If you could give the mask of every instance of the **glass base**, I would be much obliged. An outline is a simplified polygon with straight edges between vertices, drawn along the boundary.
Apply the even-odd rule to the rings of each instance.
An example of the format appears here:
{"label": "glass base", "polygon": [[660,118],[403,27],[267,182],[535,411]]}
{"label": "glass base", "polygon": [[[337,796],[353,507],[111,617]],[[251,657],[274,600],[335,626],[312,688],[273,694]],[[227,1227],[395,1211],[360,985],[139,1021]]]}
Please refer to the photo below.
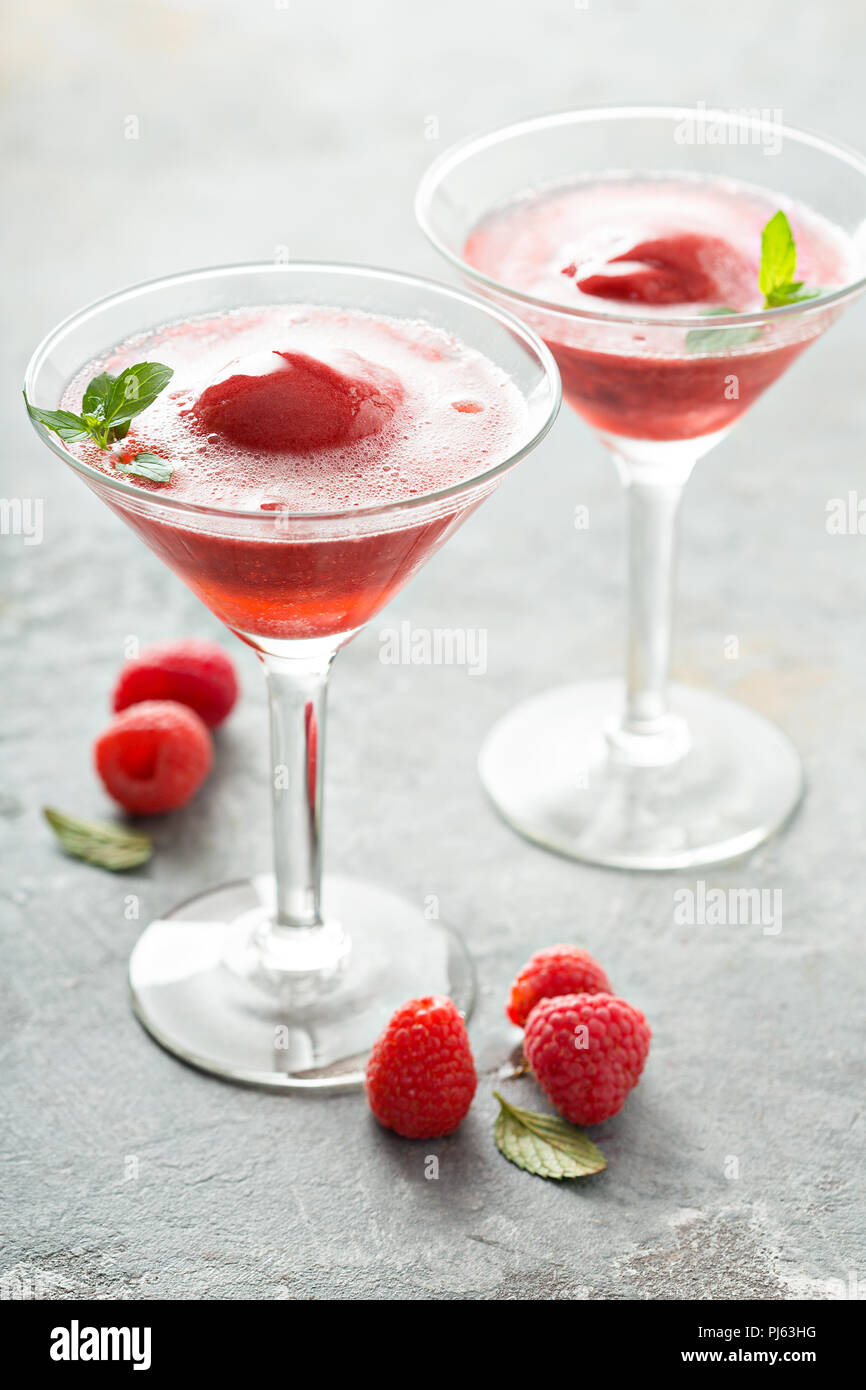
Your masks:
{"label": "glass base", "polygon": [[135,946],[129,963],[132,1005],[140,1021],[157,1042],[189,1064],[233,1081],[283,1091],[337,1091],[361,1086],[368,1050],[396,1008],[412,997],[442,992],[468,1016],[475,998],[472,962],[458,937],[410,903],[384,889],[351,879],[325,878],[323,888],[324,927],[313,931],[269,930],[274,901],[274,877],[265,875],[206,891],[149,925]]}
{"label": "glass base", "polygon": [[[773,834],[795,810],[803,792],[803,774],[798,754],[786,736],[765,718],[714,693],[675,685],[670,690],[672,715],[663,734],[619,734],[617,724],[626,699],[622,682],[602,680],[547,691],[512,710],[491,730],[480,755],[480,777],[497,810],[514,829],[544,847],[589,863],[635,870],[670,870],[717,863],[745,854]],[[662,755],[655,763],[652,754],[657,747]]]}

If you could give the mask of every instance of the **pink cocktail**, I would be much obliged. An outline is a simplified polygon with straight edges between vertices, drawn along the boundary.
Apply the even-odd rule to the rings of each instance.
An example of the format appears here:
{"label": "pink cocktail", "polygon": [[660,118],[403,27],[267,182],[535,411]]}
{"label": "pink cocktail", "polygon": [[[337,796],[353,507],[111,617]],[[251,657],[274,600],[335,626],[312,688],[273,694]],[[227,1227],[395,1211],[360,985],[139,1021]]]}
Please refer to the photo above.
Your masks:
{"label": "pink cocktail", "polygon": [[[213,511],[241,509],[251,514],[245,526],[227,533],[190,524],[187,512],[170,518],[112,503],[150,546],[230,628],[248,639],[308,640],[348,635],[370,620],[409,579],[478,499],[469,494],[414,521],[411,512],[390,516],[386,509],[463,484],[480,469],[506,457],[525,424],[526,405],[505,372],[445,331],[420,323],[304,306],[275,305],[173,324],[136,337],[83,368],[67,387],[62,404],[76,410],[88,381],[103,369],[116,375],[139,360],[161,361],[174,370],[170,386],[134,424],[122,444],[125,458],[145,449],[173,463],[170,482],[136,481],[157,500],[170,499]],[[93,444],[72,446],[83,461],[111,477],[115,458]],[[344,511],[344,520],[310,534],[309,518]],[[373,527],[363,524],[371,512],[379,517]]]}
{"label": "pink cocktail", "polygon": [[[851,150],[753,114],[684,107],[624,107],[565,112],[489,132],[446,151],[423,177],[416,204],[419,221],[435,246],[470,284],[517,314],[545,340],[560,368],[565,399],[608,447],[628,495],[630,610],[626,681],[598,679],[541,693],[499,721],[481,750],[481,776],[493,801],[509,823],[535,841],[575,858],[622,868],[665,870],[719,862],[746,853],[782,825],[798,803],[804,783],[799,758],[787,738],[760,715],[703,689],[669,684],[678,518],[683,489],[695,465],[828,327],[866,284],[866,160]],[[801,376],[801,404],[808,408],[808,376]]]}
{"label": "pink cocktail", "polygon": [[[733,314],[760,313],[764,301],[759,289],[762,229],[783,202],[797,244],[797,279],[829,291],[846,285],[855,273],[859,260],[849,237],[810,209],[763,191],[720,180],[609,177],[527,195],[490,213],[470,233],[463,248],[466,261],[484,275],[536,299],[560,307],[564,314],[532,315],[559,364],[565,399],[593,428],[612,438],[653,441],[701,440],[725,432],[827,325],[811,317],[793,335],[787,326],[767,324],[759,331],[743,330],[733,369],[730,351],[716,352],[712,324],[721,307]],[[680,313],[707,319],[687,330],[664,321]],[[620,319],[623,314],[649,317],[650,327]],[[617,319],[568,316],[616,314]],[[705,326],[704,340],[694,340]]]}
{"label": "pink cocktail", "polygon": [[[40,436],[259,656],[266,670],[270,707],[274,871],[204,891],[148,926],[129,962],[133,1007],[149,1032],[174,1054],[222,1077],[282,1090],[343,1088],[360,1084],[368,1048],[396,1007],[412,996],[444,992],[468,1012],[475,992],[469,955],[453,932],[390,890],[355,879],[320,876],[326,687],[333,658],[548,430],[559,406],[556,366],[541,342],[510,315],[432,281],[348,266],[266,265],[199,272],[133,288],[76,315],[49,335],[30,363],[25,390]],[[109,441],[104,422],[149,378],[162,378],[161,392]],[[91,442],[51,433],[75,415],[88,416],[85,398],[105,401]],[[375,807],[366,807],[367,824],[377,826]]]}

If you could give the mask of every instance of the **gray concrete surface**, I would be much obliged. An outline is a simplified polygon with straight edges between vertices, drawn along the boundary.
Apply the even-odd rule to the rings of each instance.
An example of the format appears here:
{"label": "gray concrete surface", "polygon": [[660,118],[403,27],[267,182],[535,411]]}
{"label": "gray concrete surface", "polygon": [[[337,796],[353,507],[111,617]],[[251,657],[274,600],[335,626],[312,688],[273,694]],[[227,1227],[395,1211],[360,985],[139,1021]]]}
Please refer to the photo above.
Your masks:
{"label": "gray concrete surface", "polygon": [[[857,3],[640,4],[633,0],[456,3],[164,3],[44,2],[8,10],[4,259],[9,327],[3,339],[4,496],[44,498],[44,543],[3,536],[3,867],[3,1295],[8,1297],[512,1299],[837,1296],[866,1278],[863,1235],[863,875],[866,538],[825,533],[826,502],[863,486],[865,309],[852,311],[697,472],[687,503],[676,673],[729,691],[778,719],[797,741],[808,767],[809,799],[793,827],[746,862],[704,875],[712,885],[782,889],[784,930],[675,926],[672,895],[696,876],[634,877],[578,867],[518,841],[486,807],[473,767],[484,730],[515,701],[561,676],[612,672],[621,660],[623,511],[612,469],[584,427],[564,416],[552,436],[396,601],[386,620],[489,630],[489,673],[478,679],[457,668],[381,666],[377,624],[342,655],[333,687],[327,833],[331,864],[386,881],[415,899],[432,892],[472,946],[484,987],[471,1032],[484,1077],[472,1114],[456,1138],[414,1146],[379,1131],[358,1096],[306,1102],[235,1089],[188,1070],[152,1045],[129,1015],[125,961],[142,923],[197,888],[268,864],[264,698],[254,657],[238,648],[245,699],[220,738],[218,771],[200,803],[159,826],[159,854],[146,871],[120,879],[61,857],[39,819],[42,802],[97,816],[110,810],[88,763],[126,636],[219,635],[215,620],[32,437],[16,390],[32,345],[61,316],[122,284],[196,264],[267,258],[282,244],[296,257],[351,259],[441,274],[412,221],[412,188],[436,149],[486,124],[571,104],[673,98],[782,109],[787,119],[866,144],[861,93],[866,15]],[[575,935],[602,958],[621,990],[646,1009],[656,1036],[644,1083],[598,1138],[610,1161],[606,1175],[565,1188],[518,1172],[492,1146],[491,1074],[515,1040],[500,1011],[505,984],[532,948]],[[572,530],[575,504],[590,506],[590,531]],[[439,1153],[440,1180],[424,1180],[425,1153]],[[139,896],[140,922],[127,918],[125,894]],[[739,660],[724,658],[726,635],[739,636]],[[513,1084],[516,1099],[533,1104],[531,1081]]]}

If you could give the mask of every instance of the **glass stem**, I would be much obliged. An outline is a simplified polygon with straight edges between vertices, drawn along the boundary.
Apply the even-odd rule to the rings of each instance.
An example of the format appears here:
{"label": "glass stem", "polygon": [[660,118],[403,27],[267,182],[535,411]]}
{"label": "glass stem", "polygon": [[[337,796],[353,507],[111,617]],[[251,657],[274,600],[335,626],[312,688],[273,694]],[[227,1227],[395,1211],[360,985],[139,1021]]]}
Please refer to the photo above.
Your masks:
{"label": "glass stem", "polygon": [[336,649],[310,643],[314,653],[288,657],[259,653],[265,666],[269,693],[274,852],[276,887],[276,921],[279,926],[295,929],[321,926],[321,836],[324,775],[325,722],[327,682]]}
{"label": "glass stem", "polygon": [[625,752],[637,761],[664,763],[682,755],[688,743],[688,732],[683,722],[669,713],[668,684],[671,655],[680,506],[692,464],[667,470],[645,468],[620,458],[616,460],[627,492],[629,520],[629,598],[627,687],[626,708],[619,729]]}
{"label": "glass stem", "polygon": [[667,689],[671,652],[678,522],[682,488],[632,481],[628,484],[629,528],[629,613],[626,727],[636,733],[648,731],[669,713]]}

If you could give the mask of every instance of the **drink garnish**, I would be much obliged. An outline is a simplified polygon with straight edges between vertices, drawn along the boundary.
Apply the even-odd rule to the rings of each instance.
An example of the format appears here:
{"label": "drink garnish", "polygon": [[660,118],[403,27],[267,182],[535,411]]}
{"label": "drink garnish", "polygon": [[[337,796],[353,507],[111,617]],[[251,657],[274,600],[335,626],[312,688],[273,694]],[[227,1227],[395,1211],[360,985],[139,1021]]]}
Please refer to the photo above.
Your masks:
{"label": "drink garnish", "polygon": [[[153,403],[173,376],[173,369],[160,363],[143,362],[127,368],[117,376],[104,372],[93,378],[84,391],[80,415],[64,410],[45,410],[32,406],[24,393],[25,402],[30,417],[59,436],[65,443],[91,437],[103,451],[126,438],[133,419]],[[145,452],[134,455],[131,462],[115,461],[116,471],[143,477],[155,482],[166,482],[171,478],[173,469],[169,462],[151,453]]]}
{"label": "drink garnish", "polygon": [[[796,245],[790,225],[784,212],[779,209],[764,227],[761,236],[761,262],[759,272],[759,288],[764,297],[764,309],[782,307],[815,298],[821,293],[819,289],[805,290],[803,281],[795,281],[796,265]],[[689,331],[686,337],[686,347],[689,352],[709,352],[741,346],[761,336],[761,327],[733,327],[729,329],[697,329]],[[704,317],[730,315],[741,311],[726,307],[715,307],[701,311]]]}
{"label": "drink garnish", "polygon": [[764,308],[781,307],[817,297],[821,290],[804,290],[804,281],[795,281],[796,265],[796,247],[792,231],[785,213],[779,209],[762,229],[761,246],[761,262],[759,274],[759,287],[765,298]]}
{"label": "drink garnish", "polygon": [[153,851],[150,837],[140,832],[134,832],[119,826],[82,820],[46,806],[43,814],[67,853],[97,866],[116,872],[140,866],[150,859]]}
{"label": "drink garnish", "polygon": [[[762,327],[745,327],[725,329],[691,329],[686,336],[686,348],[689,353],[712,352],[744,345],[761,336]],[[726,307],[715,307],[701,311],[701,317],[725,316],[739,311]]]}
{"label": "drink garnish", "polygon": [[173,472],[172,465],[164,458],[149,452],[141,452],[134,456],[132,463],[118,461],[115,466],[117,472],[139,476],[155,482],[165,482],[170,480]]}

